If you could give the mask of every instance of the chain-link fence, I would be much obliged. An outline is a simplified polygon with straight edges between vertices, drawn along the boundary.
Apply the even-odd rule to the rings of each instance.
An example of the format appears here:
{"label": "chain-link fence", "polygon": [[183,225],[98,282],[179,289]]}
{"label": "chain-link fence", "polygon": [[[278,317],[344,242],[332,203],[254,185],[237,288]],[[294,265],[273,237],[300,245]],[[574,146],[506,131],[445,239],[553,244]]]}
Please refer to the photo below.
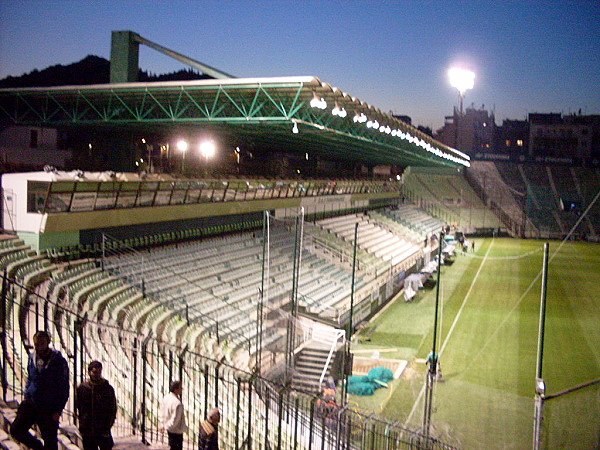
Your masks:
{"label": "chain-link fence", "polygon": [[600,379],[577,386],[559,393],[547,395],[544,400],[542,425],[541,448],[577,448],[588,449],[597,448],[600,441]]}

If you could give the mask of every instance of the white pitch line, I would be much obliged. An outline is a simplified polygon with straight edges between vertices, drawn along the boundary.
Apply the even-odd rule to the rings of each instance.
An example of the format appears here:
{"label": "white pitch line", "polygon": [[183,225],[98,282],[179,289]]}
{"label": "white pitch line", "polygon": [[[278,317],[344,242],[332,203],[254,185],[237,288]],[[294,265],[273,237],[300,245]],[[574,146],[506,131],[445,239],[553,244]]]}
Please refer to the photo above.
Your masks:
{"label": "white pitch line", "polygon": [[[475,356],[471,358],[470,363],[463,371],[468,371],[479,356],[488,346],[498,333],[501,328],[503,328],[508,319],[512,316],[513,312],[518,308],[524,299],[529,293],[535,284],[539,280],[543,273],[543,267],[537,274],[515,304],[487,340]],[[579,224],[587,214],[591,208],[600,197],[600,189],[591,203],[573,226],[569,232],[554,251],[549,259],[549,264],[553,261],[564,245],[568,242],[570,237]],[[528,256],[540,250],[544,250],[542,246],[539,250],[534,250],[525,254]]]}
{"label": "white pitch line", "polygon": [[486,261],[493,245],[494,241],[493,238],[476,274],[472,282],[460,308],[453,322],[451,327],[441,348],[438,354],[441,356],[454,329],[463,310],[470,295]]}
{"label": "white pitch line", "polygon": [[471,360],[469,364],[464,370],[465,372],[469,370],[473,364],[496,336],[498,333],[504,326],[515,310],[519,307],[523,300],[540,277],[542,273],[541,270],[532,281],[528,287],[521,296],[494,331],[488,338],[485,343]]}
{"label": "white pitch line", "polygon": [[[470,295],[477,280],[482,270],[483,266],[487,259],[493,245],[495,239],[492,239],[484,257],[476,274],[472,281],[468,291],[464,298],[460,308],[443,343],[441,348],[439,352],[440,357],[445,348],[448,341],[454,329]],[[411,420],[421,399],[425,391],[426,386],[425,382],[412,408],[410,413],[405,422],[404,427],[406,428],[407,425]]]}

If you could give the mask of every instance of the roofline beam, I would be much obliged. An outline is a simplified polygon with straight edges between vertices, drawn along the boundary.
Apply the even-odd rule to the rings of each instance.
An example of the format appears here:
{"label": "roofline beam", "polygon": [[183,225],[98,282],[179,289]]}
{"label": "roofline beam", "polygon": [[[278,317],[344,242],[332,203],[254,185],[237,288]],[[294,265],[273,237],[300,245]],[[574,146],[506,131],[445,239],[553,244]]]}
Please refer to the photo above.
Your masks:
{"label": "roofline beam", "polygon": [[155,50],[179,61],[189,66],[199,70],[205,74],[217,79],[226,79],[237,78],[232,75],[226,73],[210,66],[181,54],[151,41],[143,37],[136,33],[133,33],[133,37],[136,42],[143,44]]}

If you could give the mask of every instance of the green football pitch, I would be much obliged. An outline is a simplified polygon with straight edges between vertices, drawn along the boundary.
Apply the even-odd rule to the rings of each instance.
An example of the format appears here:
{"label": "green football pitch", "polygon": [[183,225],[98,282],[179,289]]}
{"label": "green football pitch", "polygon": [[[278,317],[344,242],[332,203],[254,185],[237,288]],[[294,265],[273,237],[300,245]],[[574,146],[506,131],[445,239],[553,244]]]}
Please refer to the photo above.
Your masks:
{"label": "green football pitch", "polygon": [[[453,265],[442,267],[439,293],[440,307],[437,348],[443,377],[434,385],[431,433],[461,448],[486,449],[519,449],[532,447],[535,386],[544,241],[511,239],[475,239],[475,253],[458,254]],[[551,241],[549,245],[549,261],[545,331],[542,373],[549,396],[600,379],[600,244]],[[425,359],[432,348],[436,289],[419,291],[414,302],[406,303],[401,296],[380,313],[356,339],[352,348],[362,356],[377,352],[380,358],[405,359],[408,365],[402,376],[385,389],[380,389],[371,397],[349,396],[349,402],[357,409],[375,412],[414,429],[421,427],[424,409]],[[543,412],[543,448],[598,448],[600,436],[600,384],[596,383],[546,401]]]}

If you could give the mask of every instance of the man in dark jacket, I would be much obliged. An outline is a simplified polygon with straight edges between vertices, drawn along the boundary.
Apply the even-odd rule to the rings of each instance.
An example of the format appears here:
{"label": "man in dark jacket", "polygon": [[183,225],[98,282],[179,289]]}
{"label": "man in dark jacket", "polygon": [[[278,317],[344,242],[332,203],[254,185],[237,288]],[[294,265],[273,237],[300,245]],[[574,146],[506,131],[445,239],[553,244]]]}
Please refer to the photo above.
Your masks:
{"label": "man in dark jacket", "polygon": [[198,444],[198,450],[219,450],[218,441],[218,425],[220,421],[220,414],[219,409],[215,408],[209,411],[207,420],[202,421],[200,425]]}
{"label": "man in dark jacket", "polygon": [[[50,349],[50,335],[45,331],[37,331],[33,337],[34,351],[29,355],[28,372],[24,399],[19,406],[16,417],[11,428],[11,434],[14,439],[32,449],[58,449],[57,434],[60,416],[69,396],[69,377],[68,364],[59,351]],[[44,444],[30,434],[29,430],[35,423],[39,428]]]}
{"label": "man in dark jacket", "polygon": [[112,449],[113,445],[111,430],[116,418],[117,408],[116,396],[113,388],[106,379],[102,378],[102,364],[98,361],[92,361],[88,367],[89,380],[79,385],[77,389],[77,404],[79,427],[83,440],[83,450],[105,450]]}

